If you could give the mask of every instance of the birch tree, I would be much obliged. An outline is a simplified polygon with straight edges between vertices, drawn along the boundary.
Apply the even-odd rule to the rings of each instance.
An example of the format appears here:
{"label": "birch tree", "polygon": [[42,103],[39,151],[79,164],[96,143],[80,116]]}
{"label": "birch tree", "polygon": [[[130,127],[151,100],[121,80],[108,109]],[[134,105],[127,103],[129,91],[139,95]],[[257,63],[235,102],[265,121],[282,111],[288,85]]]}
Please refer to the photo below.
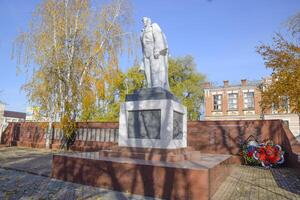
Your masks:
{"label": "birch tree", "polygon": [[128,33],[132,24],[131,9],[129,2],[120,0],[111,1],[105,4],[97,4],[92,6],[90,0],[44,0],[35,10],[32,16],[28,31],[20,33],[15,42],[14,49],[14,55],[17,59],[19,68],[24,70],[27,74],[28,80],[23,87],[27,94],[28,98],[33,105],[40,107],[40,113],[49,119],[49,134],[51,131],[53,121],[60,121],[65,134],[65,138],[70,141],[74,134],[75,122],[79,115],[89,118],[87,110],[100,105],[108,103],[105,98],[112,94],[109,90],[111,83],[119,82],[119,59],[121,54],[132,52],[131,46],[132,36]]}

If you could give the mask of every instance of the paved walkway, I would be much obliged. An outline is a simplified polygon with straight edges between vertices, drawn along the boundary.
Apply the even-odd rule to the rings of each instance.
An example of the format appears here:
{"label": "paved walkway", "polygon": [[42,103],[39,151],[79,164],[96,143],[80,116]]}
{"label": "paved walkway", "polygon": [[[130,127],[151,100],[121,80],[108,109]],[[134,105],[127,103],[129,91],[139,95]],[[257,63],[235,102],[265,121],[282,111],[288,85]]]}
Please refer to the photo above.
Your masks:
{"label": "paved walkway", "polygon": [[40,200],[45,199],[72,200],[74,199],[79,200],[83,199],[108,200],[125,200],[129,199],[136,200],[152,200],[153,198],[136,195],[88,186],[58,180],[50,178],[52,158],[52,154],[58,152],[41,149],[21,148],[11,147],[9,148],[0,148],[0,199],[15,200],[19,199],[24,200]]}
{"label": "paved walkway", "polygon": [[235,166],[233,172],[222,184],[218,190],[213,197],[212,200],[296,200],[300,200],[300,175],[296,171],[292,169],[282,168],[275,168],[268,170],[261,167],[243,166]]}
{"label": "paved walkway", "polygon": [[10,169],[14,169],[19,171],[23,171],[27,172],[44,176],[50,176],[51,172],[52,156],[53,153],[57,153],[59,151],[52,151],[44,149],[23,148],[11,147],[4,147],[0,148],[0,166],[1,168]]}
{"label": "paved walkway", "polygon": [[154,199],[137,195],[132,195],[128,193],[123,193],[100,188],[82,185],[58,180],[47,177],[36,175],[29,174],[25,172],[21,172],[12,170],[0,169],[0,199],[6,200],[40,200],[44,199],[67,200],[72,200],[76,199],[79,200],[83,199],[94,200],[126,200],[128,199],[135,200]]}
{"label": "paved walkway", "polygon": [[[21,148],[12,147],[8,148],[0,148],[0,199],[91,199],[107,200],[140,199],[152,199],[152,198],[129,194],[88,186],[67,182],[49,178],[51,170],[51,164],[53,151],[37,149]],[[282,168],[267,170],[260,167],[239,166],[235,166],[233,172],[220,187],[213,197],[213,200],[259,199],[264,200],[280,200],[284,199],[289,200],[300,199],[300,177],[295,170]]]}

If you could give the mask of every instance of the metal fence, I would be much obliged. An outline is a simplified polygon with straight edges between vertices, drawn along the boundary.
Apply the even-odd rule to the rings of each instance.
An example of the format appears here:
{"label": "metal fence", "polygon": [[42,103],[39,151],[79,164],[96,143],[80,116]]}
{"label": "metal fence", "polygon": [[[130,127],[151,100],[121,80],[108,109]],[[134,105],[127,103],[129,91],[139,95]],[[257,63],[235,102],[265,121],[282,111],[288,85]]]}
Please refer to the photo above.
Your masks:
{"label": "metal fence", "polygon": [[[119,129],[106,128],[78,128],[76,131],[76,140],[87,141],[107,142],[117,142],[118,140]],[[61,129],[59,128],[54,128],[54,134],[53,139],[61,140],[63,137],[63,133]]]}

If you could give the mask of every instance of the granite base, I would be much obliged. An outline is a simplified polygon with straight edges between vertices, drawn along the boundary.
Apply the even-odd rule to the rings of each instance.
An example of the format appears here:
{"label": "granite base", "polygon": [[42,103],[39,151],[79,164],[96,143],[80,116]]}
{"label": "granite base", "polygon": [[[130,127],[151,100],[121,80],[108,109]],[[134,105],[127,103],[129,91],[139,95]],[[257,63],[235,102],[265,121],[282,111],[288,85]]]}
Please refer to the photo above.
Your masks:
{"label": "granite base", "polygon": [[193,154],[186,149],[188,148],[170,149],[166,149],[144,148],[122,147],[117,146],[106,150],[101,150],[99,153],[100,156],[107,157],[123,157],[136,159],[147,160],[156,161],[177,162],[187,160],[191,160]]}
{"label": "granite base", "polygon": [[185,106],[171,99],[161,99],[159,100],[150,100],[128,101],[121,104],[119,123],[119,132],[118,145],[122,147],[151,148],[170,149],[184,148],[187,147],[187,111]]}
{"label": "granite base", "polygon": [[170,162],[138,159],[127,157],[122,157],[104,156],[97,152],[87,153],[59,154],[53,155],[52,168],[52,177],[57,179],[110,189],[126,192],[133,194],[137,194],[165,199],[186,199],[195,200],[210,199],[220,185],[231,172],[230,162],[231,156],[227,155],[203,154],[199,152],[190,152],[194,155],[192,160],[186,160],[178,162]]}

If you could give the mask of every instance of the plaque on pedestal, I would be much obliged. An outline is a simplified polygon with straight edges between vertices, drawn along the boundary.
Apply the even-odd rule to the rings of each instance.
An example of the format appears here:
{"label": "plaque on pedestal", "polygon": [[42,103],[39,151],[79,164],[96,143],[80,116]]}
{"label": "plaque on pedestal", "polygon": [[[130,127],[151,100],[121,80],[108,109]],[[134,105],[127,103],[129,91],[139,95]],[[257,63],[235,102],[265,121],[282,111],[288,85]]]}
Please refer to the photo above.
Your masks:
{"label": "plaque on pedestal", "polygon": [[119,127],[119,147],[155,148],[164,149],[172,149],[185,148],[187,145],[187,114],[186,107],[181,104],[173,94],[168,91],[161,88],[151,88],[147,89],[143,89],[138,91],[133,94],[127,95],[125,103],[121,104]]}

